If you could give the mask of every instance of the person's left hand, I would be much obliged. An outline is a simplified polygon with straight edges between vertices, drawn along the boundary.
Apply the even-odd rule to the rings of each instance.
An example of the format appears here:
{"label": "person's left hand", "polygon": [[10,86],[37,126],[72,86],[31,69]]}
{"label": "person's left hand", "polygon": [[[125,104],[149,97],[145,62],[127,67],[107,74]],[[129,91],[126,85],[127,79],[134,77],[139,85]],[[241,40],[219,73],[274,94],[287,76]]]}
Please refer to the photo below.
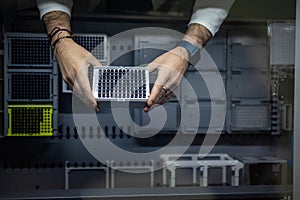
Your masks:
{"label": "person's left hand", "polygon": [[184,74],[188,67],[188,52],[182,47],[176,47],[170,51],[165,53],[157,58],[147,66],[150,73],[151,73],[157,70],[157,77],[153,87],[150,95],[144,108],[144,112],[148,112],[153,105],[158,104],[162,104],[169,100],[173,96],[175,91],[179,85],[182,79]]}

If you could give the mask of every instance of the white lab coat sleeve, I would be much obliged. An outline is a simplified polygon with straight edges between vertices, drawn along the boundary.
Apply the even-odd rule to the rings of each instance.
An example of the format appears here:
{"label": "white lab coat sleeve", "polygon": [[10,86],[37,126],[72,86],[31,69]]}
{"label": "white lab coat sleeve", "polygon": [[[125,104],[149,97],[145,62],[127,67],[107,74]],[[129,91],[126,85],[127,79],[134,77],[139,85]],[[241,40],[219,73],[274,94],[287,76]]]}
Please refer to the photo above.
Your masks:
{"label": "white lab coat sleeve", "polygon": [[204,26],[210,31],[212,35],[216,35],[215,34],[219,29],[224,20],[227,16],[232,5],[233,5],[234,1],[235,0],[196,0],[194,6],[193,10],[193,14],[190,20],[189,25],[194,23],[203,25]]}
{"label": "white lab coat sleeve", "polygon": [[73,0],[36,0],[36,2],[40,12],[40,18],[41,18],[46,14],[52,11],[61,11],[67,13],[70,17],[71,15],[71,11],[73,4]]}

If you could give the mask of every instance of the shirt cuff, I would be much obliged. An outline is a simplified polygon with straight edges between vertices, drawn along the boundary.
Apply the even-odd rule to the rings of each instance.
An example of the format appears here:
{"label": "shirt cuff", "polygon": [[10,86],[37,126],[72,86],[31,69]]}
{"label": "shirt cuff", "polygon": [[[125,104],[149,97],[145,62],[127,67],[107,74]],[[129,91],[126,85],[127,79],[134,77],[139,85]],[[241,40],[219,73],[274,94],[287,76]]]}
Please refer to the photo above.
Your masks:
{"label": "shirt cuff", "polygon": [[41,20],[43,16],[48,13],[54,11],[61,11],[67,13],[71,18],[71,10],[73,3],[73,1],[71,0],[57,0],[53,1],[49,0],[36,0],[38,8],[39,8],[40,14],[40,16]]}
{"label": "shirt cuff", "polygon": [[223,20],[227,17],[228,13],[227,10],[220,8],[202,8],[204,9],[199,9],[195,12],[194,12],[188,25],[196,23],[196,24],[200,24],[206,27],[211,33],[213,36],[219,29],[219,28],[223,22]]}

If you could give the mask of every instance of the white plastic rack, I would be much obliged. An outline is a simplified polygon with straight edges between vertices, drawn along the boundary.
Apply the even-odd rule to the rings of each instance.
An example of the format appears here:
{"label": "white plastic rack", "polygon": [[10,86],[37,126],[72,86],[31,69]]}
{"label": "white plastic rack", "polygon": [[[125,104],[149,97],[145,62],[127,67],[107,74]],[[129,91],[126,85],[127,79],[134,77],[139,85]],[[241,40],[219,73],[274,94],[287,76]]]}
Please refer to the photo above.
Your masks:
{"label": "white plastic rack", "polygon": [[231,157],[227,154],[206,154],[208,155],[200,154],[185,154],[181,155],[177,154],[165,154],[161,156],[163,168],[163,184],[167,186],[167,171],[169,171],[171,175],[170,176],[168,185],[171,187],[176,187],[176,169],[183,168],[188,169],[186,168],[191,168],[193,171],[193,184],[196,185],[197,183],[197,170],[201,171],[200,172],[200,186],[204,186],[204,187],[208,186],[209,174],[208,172],[209,168],[222,168],[222,184],[226,184],[227,172],[227,167],[231,167],[232,175],[231,186],[239,186],[240,169],[243,169],[244,165],[243,163]]}

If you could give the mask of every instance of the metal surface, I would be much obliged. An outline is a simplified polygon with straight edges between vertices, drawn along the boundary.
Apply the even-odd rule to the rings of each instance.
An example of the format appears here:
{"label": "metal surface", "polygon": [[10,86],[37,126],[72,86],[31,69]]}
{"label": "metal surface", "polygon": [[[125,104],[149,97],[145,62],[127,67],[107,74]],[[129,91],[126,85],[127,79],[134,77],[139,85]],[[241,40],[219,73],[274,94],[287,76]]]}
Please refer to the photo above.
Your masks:
{"label": "metal surface", "polygon": [[[294,92],[295,96],[294,101],[294,120],[293,151],[293,184],[294,200],[300,199],[300,192],[299,188],[300,182],[300,122],[300,69],[300,56],[295,56],[295,88]],[[297,2],[296,9],[297,9],[296,16],[296,44],[295,55],[300,55],[300,0],[295,1]]]}
{"label": "metal surface", "polygon": [[2,192],[0,195],[0,199],[6,200],[25,199],[31,200],[40,199],[109,199],[113,200],[122,199],[133,199],[137,200],[152,199],[167,200],[182,199],[180,200],[189,199],[199,199],[208,200],[225,199],[229,200],[236,199],[261,199],[278,200],[283,198],[292,194],[292,186],[255,186],[233,187],[226,187],[208,187],[204,188],[194,187],[162,188],[145,188],[131,189],[127,188],[121,189],[97,189],[75,190],[45,190],[26,192],[27,191],[10,193]]}

